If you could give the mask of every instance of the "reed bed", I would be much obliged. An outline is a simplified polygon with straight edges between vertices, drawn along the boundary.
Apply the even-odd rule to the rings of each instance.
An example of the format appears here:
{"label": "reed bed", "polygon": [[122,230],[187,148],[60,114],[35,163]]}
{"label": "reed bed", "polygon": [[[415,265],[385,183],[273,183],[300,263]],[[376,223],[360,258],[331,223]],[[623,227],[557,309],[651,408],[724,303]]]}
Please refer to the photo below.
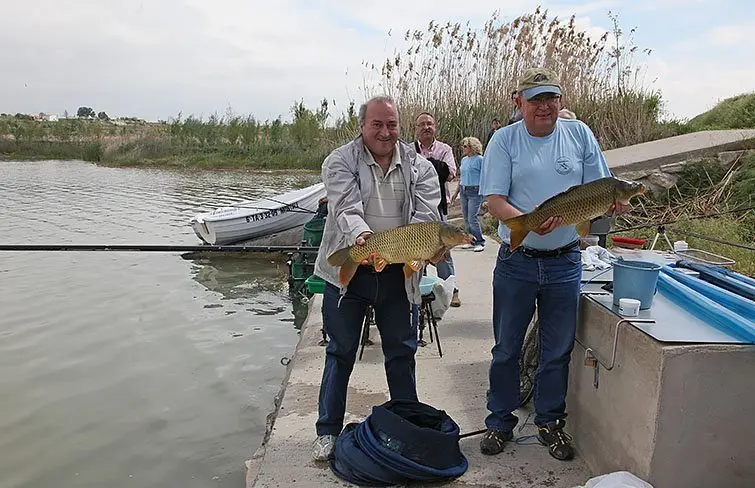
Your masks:
{"label": "reed bed", "polygon": [[[520,16],[508,22],[502,22],[497,13],[479,30],[466,24],[429,22],[426,30],[407,31],[403,37],[409,47],[387,59],[381,66],[365,63],[365,67],[377,74],[380,81],[372,90],[386,92],[396,99],[404,120],[413,120],[420,111],[429,111],[435,115],[439,128],[439,138],[454,145],[464,137],[472,135],[485,140],[493,117],[506,122],[514,108],[510,95],[523,71],[530,67],[545,66],[559,73],[564,90],[564,103],[592,128],[605,150],[653,139],[661,107],[660,95],[649,91],[641,82],[642,67],[634,64],[635,55],[651,53],[632,44],[632,31],[625,35],[615,15],[611,15],[613,31],[595,39],[579,29],[574,16],[566,21],[550,17],[548,11],[538,7],[533,13]],[[412,138],[413,124],[403,123],[404,137]]]}

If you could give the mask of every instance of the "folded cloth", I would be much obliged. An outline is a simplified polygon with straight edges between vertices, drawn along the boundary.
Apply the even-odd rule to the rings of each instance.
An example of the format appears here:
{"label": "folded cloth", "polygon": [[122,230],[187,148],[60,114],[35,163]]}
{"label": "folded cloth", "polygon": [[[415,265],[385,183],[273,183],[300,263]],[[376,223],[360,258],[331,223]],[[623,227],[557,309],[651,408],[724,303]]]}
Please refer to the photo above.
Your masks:
{"label": "folded cloth", "polygon": [[607,269],[611,267],[611,261],[616,259],[614,255],[601,246],[590,246],[580,252],[581,254],[583,270],[590,271]]}

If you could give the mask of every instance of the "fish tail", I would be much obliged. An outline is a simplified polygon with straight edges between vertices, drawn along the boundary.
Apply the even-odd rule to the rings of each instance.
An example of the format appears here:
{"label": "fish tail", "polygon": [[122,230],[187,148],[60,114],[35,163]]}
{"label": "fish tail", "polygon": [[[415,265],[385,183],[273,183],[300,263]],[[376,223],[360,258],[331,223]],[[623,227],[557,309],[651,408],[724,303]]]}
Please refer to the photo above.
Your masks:
{"label": "fish tail", "polygon": [[336,251],[329,256],[327,260],[330,265],[336,267],[340,267],[339,272],[339,280],[342,285],[347,285],[351,280],[357,271],[359,264],[358,262],[354,261],[350,253],[352,247],[350,246]]}
{"label": "fish tail", "polygon": [[503,220],[503,224],[507,226],[510,230],[510,247],[512,251],[519,247],[519,246],[529,232],[529,229],[525,229],[525,224],[526,214]]}
{"label": "fish tail", "polygon": [[359,264],[355,262],[351,261],[342,265],[339,270],[339,280],[342,285],[347,285],[351,280],[355,274],[358,269]]}

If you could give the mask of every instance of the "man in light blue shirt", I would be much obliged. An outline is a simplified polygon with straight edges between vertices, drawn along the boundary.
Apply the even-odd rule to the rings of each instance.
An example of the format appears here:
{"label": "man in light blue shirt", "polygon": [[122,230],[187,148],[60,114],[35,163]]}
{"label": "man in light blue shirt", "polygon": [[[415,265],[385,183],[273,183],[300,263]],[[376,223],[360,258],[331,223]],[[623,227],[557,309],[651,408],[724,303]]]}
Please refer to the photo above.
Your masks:
{"label": "man in light blue shirt", "polygon": [[[500,222],[498,232],[503,241],[498,254],[493,281],[493,322],[495,341],[490,368],[487,431],[481,443],[481,450],[485,455],[502,453],[505,442],[512,439],[518,419],[512,412],[519,406],[519,358],[525,333],[532,318],[537,301],[540,332],[540,366],[536,375],[534,399],[539,441],[548,447],[550,455],[563,461],[572,458],[574,452],[570,437],[563,431],[569,362],[575,335],[581,276],[581,258],[578,235],[574,225],[563,225],[563,217],[551,217],[533,232],[529,233],[515,252],[509,248],[509,229]],[[525,71],[519,83],[516,101],[522,120],[502,128],[495,133],[485,151],[480,184],[480,195],[487,198],[489,212],[500,221],[531,211],[545,200],[573,186],[611,175],[597,141],[588,126],[581,121],[558,118],[561,107],[561,86],[555,73],[546,69],[537,68]],[[615,213],[626,211],[623,207],[609,209]]]}

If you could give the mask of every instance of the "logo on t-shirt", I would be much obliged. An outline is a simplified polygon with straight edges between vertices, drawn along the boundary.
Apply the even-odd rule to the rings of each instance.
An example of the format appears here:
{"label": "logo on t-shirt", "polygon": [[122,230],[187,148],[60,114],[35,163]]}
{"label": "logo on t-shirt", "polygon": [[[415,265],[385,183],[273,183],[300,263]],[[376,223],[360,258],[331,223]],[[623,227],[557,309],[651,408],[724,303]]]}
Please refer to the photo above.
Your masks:
{"label": "logo on t-shirt", "polygon": [[569,173],[573,170],[573,165],[569,158],[565,157],[559,157],[555,163],[555,168],[558,173],[562,175],[565,175]]}

